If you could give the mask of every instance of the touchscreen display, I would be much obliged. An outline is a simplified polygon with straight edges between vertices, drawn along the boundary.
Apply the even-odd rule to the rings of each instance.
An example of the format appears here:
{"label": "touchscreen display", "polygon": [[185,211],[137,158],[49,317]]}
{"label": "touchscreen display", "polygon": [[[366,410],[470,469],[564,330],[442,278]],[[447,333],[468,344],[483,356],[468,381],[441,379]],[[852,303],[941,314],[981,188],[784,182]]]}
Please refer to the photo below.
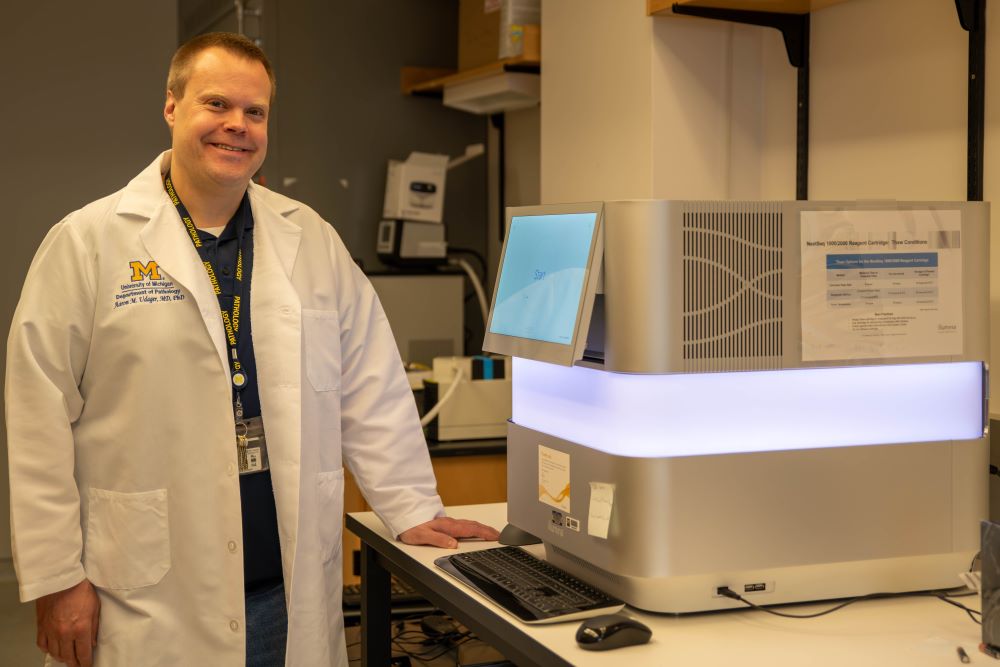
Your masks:
{"label": "touchscreen display", "polygon": [[512,217],[490,327],[491,333],[569,345],[573,342],[574,329],[582,299],[597,217],[597,212]]}

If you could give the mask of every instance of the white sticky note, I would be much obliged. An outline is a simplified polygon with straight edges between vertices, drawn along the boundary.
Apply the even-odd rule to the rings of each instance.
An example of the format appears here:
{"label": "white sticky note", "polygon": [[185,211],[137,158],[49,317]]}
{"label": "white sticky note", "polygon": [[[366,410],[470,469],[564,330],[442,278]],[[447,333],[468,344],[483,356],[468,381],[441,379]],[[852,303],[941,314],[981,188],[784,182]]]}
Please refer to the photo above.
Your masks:
{"label": "white sticky note", "polygon": [[538,473],[539,479],[538,500],[567,513],[570,512],[570,458],[568,454],[554,449],[539,445],[538,450]]}
{"label": "white sticky note", "polygon": [[615,485],[606,483],[590,482],[590,501],[588,521],[588,534],[603,539],[607,539],[608,531],[614,500]]}

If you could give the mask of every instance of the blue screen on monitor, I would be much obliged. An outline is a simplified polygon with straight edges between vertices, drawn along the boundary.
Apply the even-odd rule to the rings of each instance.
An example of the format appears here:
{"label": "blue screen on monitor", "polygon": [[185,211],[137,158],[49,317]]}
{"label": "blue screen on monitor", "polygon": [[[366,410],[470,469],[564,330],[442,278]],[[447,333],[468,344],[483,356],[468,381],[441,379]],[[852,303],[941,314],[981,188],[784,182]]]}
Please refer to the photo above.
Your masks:
{"label": "blue screen on monitor", "polygon": [[597,217],[596,212],[547,215],[513,216],[511,222],[490,327],[492,333],[568,345],[573,342],[574,329],[582,297]]}

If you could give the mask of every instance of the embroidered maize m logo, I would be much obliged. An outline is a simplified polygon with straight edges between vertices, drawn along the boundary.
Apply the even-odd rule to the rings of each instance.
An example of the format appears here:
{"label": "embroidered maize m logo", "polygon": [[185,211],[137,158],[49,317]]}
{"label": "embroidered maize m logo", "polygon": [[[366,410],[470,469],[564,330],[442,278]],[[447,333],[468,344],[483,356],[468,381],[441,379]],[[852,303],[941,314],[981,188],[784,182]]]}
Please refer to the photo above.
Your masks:
{"label": "embroidered maize m logo", "polygon": [[132,271],[131,281],[136,282],[147,278],[151,280],[160,280],[161,277],[158,271],[158,264],[154,261],[144,264],[139,261],[131,261],[130,264]]}

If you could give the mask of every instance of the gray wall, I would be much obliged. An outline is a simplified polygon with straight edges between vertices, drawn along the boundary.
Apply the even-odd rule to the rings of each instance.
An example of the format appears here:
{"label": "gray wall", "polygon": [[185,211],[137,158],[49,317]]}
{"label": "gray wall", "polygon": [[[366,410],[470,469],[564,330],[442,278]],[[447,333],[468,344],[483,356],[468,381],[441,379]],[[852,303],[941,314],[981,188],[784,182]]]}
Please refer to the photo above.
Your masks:
{"label": "gray wall", "polygon": [[[0,62],[6,63],[2,80],[9,93],[0,99],[0,196],[4,198],[7,234],[1,247],[0,331],[6,333],[30,259],[48,228],[69,212],[121,187],[170,142],[162,117],[163,91],[169,58],[181,38],[206,29],[234,29],[235,18],[220,13],[233,4],[227,0],[171,0],[155,2],[109,0],[60,15],[39,3],[14,3],[6,8],[0,40]],[[399,70],[404,65],[454,67],[457,48],[457,0],[410,1],[314,0],[280,4],[275,0],[263,0],[263,21],[248,20],[247,33],[259,37],[277,69],[279,95],[272,120],[270,152],[263,170],[268,186],[308,203],[335,226],[351,250],[369,270],[381,268],[374,254],[375,228],[380,217],[387,159],[404,157],[413,150],[459,155],[467,144],[485,141],[487,119],[443,108],[438,99],[404,97],[399,90]],[[486,161],[481,157],[449,173],[445,213],[449,242],[486,253]],[[0,559],[9,558],[9,504],[5,427],[0,417]],[[473,351],[477,353],[483,334],[475,301],[466,303]],[[0,365],[6,363],[0,346]]]}
{"label": "gray wall", "polygon": [[[406,97],[400,93],[400,68],[407,65],[454,67],[457,59],[457,1],[414,2],[410,0],[343,0],[336,2],[303,2],[282,4],[278,9],[275,51],[278,85],[275,134],[277,152],[266,173],[274,187],[311,205],[336,228],[355,257],[360,259],[367,270],[381,269],[374,250],[376,225],[381,218],[387,160],[404,158],[413,150],[459,156],[468,144],[486,141],[486,118],[444,108],[438,99]],[[448,240],[452,245],[471,247],[486,255],[486,160],[481,157],[448,172],[444,214]],[[475,300],[466,306],[466,321],[472,353],[480,351],[483,328]],[[297,179],[294,184],[284,188],[285,178]]]}
{"label": "gray wall", "polygon": [[[249,0],[246,6],[263,10],[262,19],[247,19],[247,36],[257,37],[276,68],[278,94],[271,118],[268,158],[262,170],[267,186],[310,205],[336,228],[354,257],[370,272],[384,269],[375,255],[375,232],[382,212],[387,160],[404,159],[412,150],[460,156],[468,144],[486,142],[487,119],[443,107],[439,99],[407,97],[400,92],[400,71],[403,66],[456,67],[458,0],[347,0],[280,3],[275,0]],[[450,244],[473,249],[486,256],[486,159],[479,158],[448,172],[444,217]],[[212,29],[235,29],[233,14],[224,15],[230,0],[180,0],[181,39]],[[479,353],[484,329],[475,300],[465,304],[472,353]]]}
{"label": "gray wall", "polygon": [[[169,137],[162,115],[166,74],[169,58],[177,44],[176,1],[138,2],[131,0],[107,0],[82,7],[60,3],[5,2],[0,42],[4,94],[0,99],[0,194],[4,203],[4,239],[0,246],[0,327],[4,340],[28,265],[45,232],[65,215],[92,200],[119,189],[168,145]],[[0,418],[0,559],[9,558],[9,495],[5,427]],[[5,366],[5,345],[0,346],[0,366]]]}
{"label": "gray wall", "polygon": [[[457,47],[457,2],[433,2],[348,0],[337,2],[290,3],[281,6],[278,18],[277,64],[279,81],[278,120],[275,139],[280,143],[275,167],[277,178],[294,177],[299,180],[286,193],[307,202],[334,223],[354,255],[363,259],[367,267],[375,265],[375,228],[381,217],[387,159],[406,157],[411,150],[461,155],[468,143],[485,142],[486,119],[445,108],[438,100],[402,96],[399,84],[400,68],[405,65],[455,66]],[[446,188],[445,220],[450,242],[459,245],[476,245],[482,251],[485,238],[485,160],[481,158],[450,171]]]}

